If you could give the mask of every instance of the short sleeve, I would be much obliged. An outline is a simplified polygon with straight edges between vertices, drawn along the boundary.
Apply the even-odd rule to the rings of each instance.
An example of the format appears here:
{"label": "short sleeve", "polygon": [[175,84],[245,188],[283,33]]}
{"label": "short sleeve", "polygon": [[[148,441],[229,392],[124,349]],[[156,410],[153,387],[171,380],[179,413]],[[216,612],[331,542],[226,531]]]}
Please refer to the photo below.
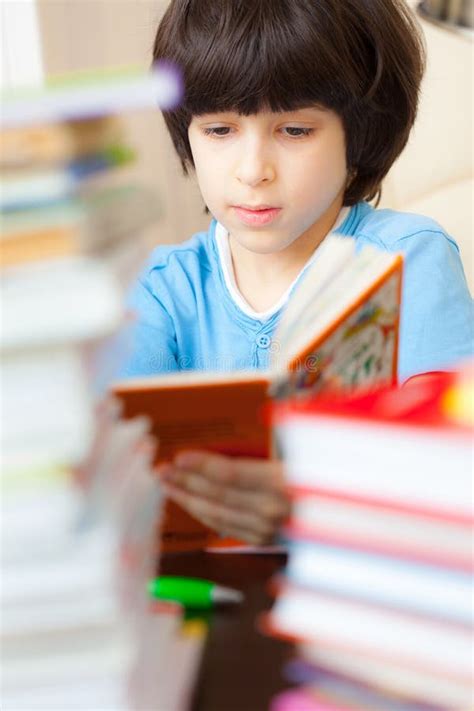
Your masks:
{"label": "short sleeve", "polygon": [[439,370],[448,370],[454,367],[461,361],[472,356],[474,351],[473,303],[465,277],[457,244],[442,231],[425,230],[398,240],[393,249],[403,252],[405,259],[400,330],[399,378],[401,382],[414,375]]}
{"label": "short sleeve", "polygon": [[149,280],[146,276],[142,276],[136,282],[127,299],[127,309],[131,321],[127,329],[128,352],[120,376],[125,377],[143,376],[174,371],[178,369],[176,354],[177,350],[174,325],[169,314],[160,300],[152,291]]}

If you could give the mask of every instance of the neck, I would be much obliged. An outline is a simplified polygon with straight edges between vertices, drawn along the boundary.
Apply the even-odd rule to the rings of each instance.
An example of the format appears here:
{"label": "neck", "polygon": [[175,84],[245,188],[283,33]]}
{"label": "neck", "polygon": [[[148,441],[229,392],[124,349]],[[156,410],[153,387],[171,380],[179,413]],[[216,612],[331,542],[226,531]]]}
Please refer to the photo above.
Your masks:
{"label": "neck", "polygon": [[249,305],[257,311],[264,311],[272,307],[291,285],[320,244],[335,225],[342,206],[341,202],[337,200],[318,222],[313,225],[291,244],[279,252],[262,254],[249,251],[229,235],[229,241],[237,287]]}

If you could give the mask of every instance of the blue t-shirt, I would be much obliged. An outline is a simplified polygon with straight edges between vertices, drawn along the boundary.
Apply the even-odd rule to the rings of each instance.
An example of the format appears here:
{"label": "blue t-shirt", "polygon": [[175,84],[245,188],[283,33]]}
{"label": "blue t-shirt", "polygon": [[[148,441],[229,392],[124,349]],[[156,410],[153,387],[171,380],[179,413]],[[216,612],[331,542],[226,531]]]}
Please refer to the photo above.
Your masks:
{"label": "blue t-shirt", "polygon": [[[226,284],[215,238],[216,222],[212,221],[207,232],[198,233],[182,244],[156,247],[129,297],[129,305],[137,317],[132,339],[132,352],[122,376],[140,376],[186,369],[209,370],[257,369],[268,367],[272,335],[281,313],[281,308],[265,320],[254,318],[240,308],[232,297]],[[412,375],[450,368],[474,353],[473,306],[456,243],[436,222],[426,217],[384,209],[377,210],[362,202],[352,207],[337,231],[339,235],[355,237],[357,246],[369,244],[389,252],[402,252],[405,257],[399,348],[399,378],[402,382]]]}

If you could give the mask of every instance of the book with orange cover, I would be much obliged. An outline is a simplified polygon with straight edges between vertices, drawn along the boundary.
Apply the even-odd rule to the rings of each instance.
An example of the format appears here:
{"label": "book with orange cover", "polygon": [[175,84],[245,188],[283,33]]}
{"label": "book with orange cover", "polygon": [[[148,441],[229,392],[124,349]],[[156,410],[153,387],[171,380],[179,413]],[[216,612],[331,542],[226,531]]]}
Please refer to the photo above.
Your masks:
{"label": "book with orange cover", "polygon": [[[114,384],[113,391],[122,402],[125,417],[147,415],[151,420],[153,432],[159,440],[158,461],[168,461],[180,450],[199,449],[239,456],[269,458],[273,452],[271,425],[264,412],[271,399],[295,395],[300,397],[335,389],[350,390],[392,384],[396,381],[399,314],[403,260],[400,254],[391,254],[367,247],[357,252],[354,239],[347,237],[329,237],[318,250],[284,312],[271,344],[272,361],[268,371],[206,372],[185,372],[129,379]],[[167,502],[161,530],[161,551],[195,550],[219,543],[214,533],[193,519],[176,505]]]}

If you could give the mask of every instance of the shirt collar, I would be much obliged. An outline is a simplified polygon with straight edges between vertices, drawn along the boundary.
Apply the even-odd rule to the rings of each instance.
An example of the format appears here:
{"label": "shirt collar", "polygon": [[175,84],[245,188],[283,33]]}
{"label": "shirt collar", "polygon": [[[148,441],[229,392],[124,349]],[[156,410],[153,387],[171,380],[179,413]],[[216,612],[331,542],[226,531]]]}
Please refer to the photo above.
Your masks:
{"label": "shirt collar", "polygon": [[[250,318],[260,321],[267,321],[286,304],[292,291],[304,272],[313,261],[317,255],[317,247],[309,259],[295,279],[278,301],[270,308],[262,312],[255,311],[248,303],[242,295],[239,290],[236,282],[229,241],[229,234],[225,227],[220,223],[216,221],[215,234],[215,240],[217,248],[218,257],[224,278],[225,285],[232,300],[237,307]],[[339,231],[342,232],[349,215],[351,208],[343,206],[329,235]]]}

